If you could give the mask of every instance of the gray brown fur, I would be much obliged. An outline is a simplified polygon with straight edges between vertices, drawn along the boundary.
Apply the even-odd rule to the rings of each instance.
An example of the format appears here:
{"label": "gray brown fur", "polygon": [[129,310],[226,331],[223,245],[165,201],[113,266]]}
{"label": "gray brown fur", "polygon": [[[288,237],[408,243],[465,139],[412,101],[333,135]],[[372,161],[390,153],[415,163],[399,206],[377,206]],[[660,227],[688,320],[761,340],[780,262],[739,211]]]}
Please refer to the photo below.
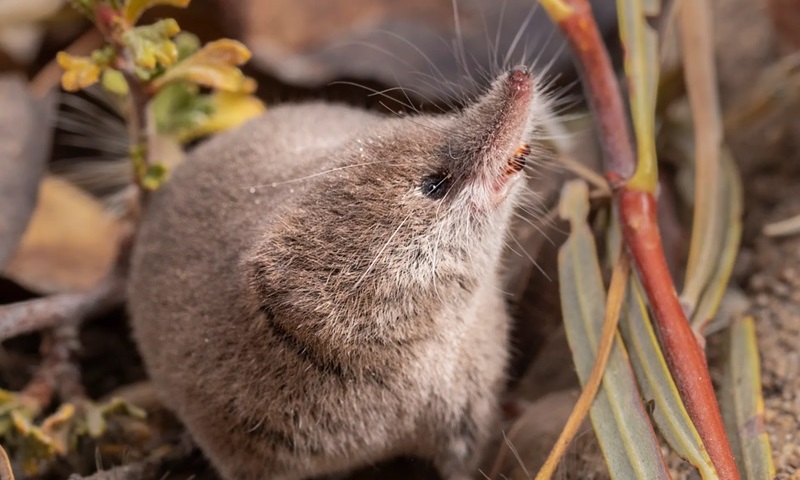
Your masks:
{"label": "gray brown fur", "polygon": [[[498,173],[535,124],[537,95],[513,90],[518,87],[505,74],[480,101],[459,115],[387,118],[351,108],[319,103],[275,107],[265,115],[198,148],[151,199],[133,254],[129,307],[135,336],[148,370],[167,405],[175,411],[225,479],[296,479],[345,471],[402,454],[431,459],[446,480],[474,476],[481,451],[494,426],[507,357],[508,320],[499,282],[499,259],[514,202],[523,182],[516,181],[505,202],[493,208],[483,199],[487,178]],[[420,194],[419,180],[446,168],[454,186],[438,201]]]}

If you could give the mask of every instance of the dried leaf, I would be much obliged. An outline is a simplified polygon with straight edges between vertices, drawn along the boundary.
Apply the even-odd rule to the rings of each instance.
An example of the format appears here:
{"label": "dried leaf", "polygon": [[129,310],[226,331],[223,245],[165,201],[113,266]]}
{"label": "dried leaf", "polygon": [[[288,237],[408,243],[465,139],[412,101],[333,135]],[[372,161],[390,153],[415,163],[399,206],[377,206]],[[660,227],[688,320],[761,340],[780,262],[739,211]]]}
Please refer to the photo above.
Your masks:
{"label": "dried leaf", "polygon": [[61,405],[58,410],[49,416],[42,422],[41,429],[44,435],[46,435],[51,441],[55,454],[60,455],[64,455],[68,452],[73,428],[72,427],[75,417],[76,410],[74,405],[67,403]]}
{"label": "dried leaf", "polygon": [[[588,190],[585,183],[574,181],[566,185],[559,209],[563,218],[570,218],[571,234],[559,251],[559,281],[561,288],[561,300],[566,330],[576,369],[582,384],[586,382],[593,366],[597,350],[606,297],[593,236],[586,219],[588,212]],[[591,410],[591,419],[612,477],[622,479],[666,479],[670,477],[660,451],[660,447],[641,399],[625,347],[618,334],[608,362],[602,387]]]}
{"label": "dried leaf", "polygon": [[735,321],[731,324],[728,351],[725,360],[725,373],[720,391],[721,402],[728,408],[723,409],[727,430],[733,445],[739,449],[736,459],[744,478],[751,480],[771,479],[776,477],[769,438],[764,422],[764,404],[761,389],[760,365],[754,318],[748,316]]}
{"label": "dried leaf", "polygon": [[254,80],[245,76],[237,66],[247,62],[250,57],[250,53],[244,45],[234,40],[224,39],[208,43],[194,54],[183,60],[154,80],[153,84],[156,89],[178,81],[187,81],[208,87],[234,92],[252,93],[256,86]]}
{"label": "dried leaf", "polygon": [[0,480],[14,480],[14,475],[11,466],[9,458],[5,450],[1,444],[0,446]]}
{"label": "dried leaf", "polygon": [[35,206],[40,179],[43,174],[49,151],[50,123],[48,119],[50,108],[50,102],[35,103],[28,95],[25,81],[21,77],[0,76],[0,152],[0,221],[0,272],[16,250],[23,235]]}
{"label": "dried leaf", "polygon": [[180,27],[174,19],[164,19],[150,25],[134,28],[125,32],[122,37],[123,42],[133,53],[135,64],[139,67],[149,70],[155,69],[157,66],[168,67],[174,64],[178,59],[178,48],[170,39],[180,31]]}
{"label": "dried leaf", "polygon": [[168,5],[183,8],[187,7],[192,0],[126,0],[123,9],[123,17],[129,25],[134,25],[145,11],[157,5]]}
{"label": "dried leaf", "polygon": [[58,52],[56,59],[58,64],[64,70],[61,81],[64,90],[74,92],[92,85],[98,81],[101,73],[101,67],[91,57],[83,57],[73,56],[65,52]]}
{"label": "dried leaf", "polygon": [[800,233],[800,215],[799,215],[783,220],[767,224],[763,228],[764,235],[772,237],[794,235]]}
{"label": "dried leaf", "polygon": [[3,273],[7,277],[32,290],[43,293],[81,291],[91,288],[104,276],[113,263],[116,253],[119,225],[94,198],[68,183],[53,176],[46,176],[41,185],[38,204],[18,250]]}
{"label": "dried leaf", "polygon": [[[558,437],[575,404],[578,393],[572,389],[550,393],[525,406],[523,413],[517,418],[499,446],[499,453],[492,461],[492,468],[483,471],[491,472],[487,478],[494,479],[508,478],[513,479],[531,478],[531,473],[539,470],[546,459],[547,453]],[[585,422],[578,435],[592,434]],[[508,453],[509,447],[514,447],[518,456]]]}
{"label": "dried leaf", "polygon": [[19,455],[21,458],[23,471],[26,475],[31,476],[36,475],[39,471],[43,463],[54,458],[55,454],[54,446],[50,438],[38,427],[32,424],[30,420],[17,411],[12,411],[11,416],[12,422],[17,432],[17,439],[19,446]]}
{"label": "dried leaf", "polygon": [[680,296],[681,302],[688,317],[693,317],[701,295],[714,274],[720,241],[725,232],[719,222],[720,181],[720,160],[723,138],[722,121],[717,90],[713,51],[713,26],[711,10],[708,0],[697,0],[692,2],[682,2],[680,9],[680,24],[682,36],[685,79],[694,127],[695,149],[693,153],[695,172],[695,181],[692,235],[683,291]]}

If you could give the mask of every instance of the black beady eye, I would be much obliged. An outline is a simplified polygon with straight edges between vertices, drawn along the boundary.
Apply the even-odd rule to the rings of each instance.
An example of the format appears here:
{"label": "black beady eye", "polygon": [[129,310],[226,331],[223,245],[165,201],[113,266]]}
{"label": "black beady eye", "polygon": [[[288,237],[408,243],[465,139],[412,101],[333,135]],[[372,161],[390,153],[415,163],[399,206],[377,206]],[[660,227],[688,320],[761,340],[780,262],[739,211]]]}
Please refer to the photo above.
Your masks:
{"label": "black beady eye", "polygon": [[434,199],[440,199],[444,197],[448,191],[451,185],[450,175],[446,173],[438,173],[423,177],[420,187],[422,193],[429,198]]}

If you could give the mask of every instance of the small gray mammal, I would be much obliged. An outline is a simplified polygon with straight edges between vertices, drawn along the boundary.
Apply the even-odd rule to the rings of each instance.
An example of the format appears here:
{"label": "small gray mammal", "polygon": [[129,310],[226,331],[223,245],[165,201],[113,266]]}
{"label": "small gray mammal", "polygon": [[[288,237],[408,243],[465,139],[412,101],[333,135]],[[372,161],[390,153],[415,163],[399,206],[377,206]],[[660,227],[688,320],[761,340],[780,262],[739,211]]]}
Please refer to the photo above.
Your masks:
{"label": "small gray mammal", "polygon": [[543,120],[545,100],[532,73],[522,66],[501,74],[483,96],[457,114],[386,117],[353,108],[321,103],[278,106],[238,129],[221,134],[196,149],[149,201],[133,252],[128,299],[134,334],[148,371],[167,406],[174,410],[224,479],[270,479],[291,480],[343,472],[401,455],[430,459],[445,480],[473,478],[488,438],[498,430],[498,401],[505,379],[509,322],[500,282],[501,256],[513,209],[524,188],[524,165]]}

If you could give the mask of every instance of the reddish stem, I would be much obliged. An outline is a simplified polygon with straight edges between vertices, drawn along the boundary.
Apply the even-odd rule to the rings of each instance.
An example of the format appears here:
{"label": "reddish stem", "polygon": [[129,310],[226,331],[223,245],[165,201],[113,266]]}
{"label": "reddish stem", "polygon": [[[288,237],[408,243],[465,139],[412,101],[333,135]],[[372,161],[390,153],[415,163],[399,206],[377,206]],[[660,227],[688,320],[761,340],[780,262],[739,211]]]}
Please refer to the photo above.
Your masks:
{"label": "reddish stem", "polygon": [[605,149],[606,176],[614,188],[616,201],[623,227],[623,236],[646,290],[666,359],[683,401],[720,477],[729,480],[736,480],[740,478],[725,431],[704,355],[697,342],[679,302],[666,262],[657,223],[654,192],[629,189],[625,184],[635,169],[636,161],[620,92],[609,58],[587,0],[565,0],[572,11],[558,21],[577,56],[584,73],[583,80],[598,126],[601,140]]}
{"label": "reddish stem", "polygon": [[706,359],[685,316],[674,289],[664,255],[656,218],[656,204],[653,194],[622,188],[617,191],[618,208],[622,219],[623,235],[629,250],[634,258],[640,278],[650,301],[665,356],[687,410],[700,435],[720,477],[724,479],[739,479],[739,474],[728,440],[724,433],[724,426],[709,373],[706,366]]}
{"label": "reddish stem", "polygon": [[576,12],[559,23],[579,61],[578,63],[584,74],[582,78],[588,93],[587,97],[594,112],[600,136],[605,153],[604,159],[607,169],[626,179],[633,174],[636,163],[619,85],[592,13],[588,3],[582,0],[576,1],[572,0],[571,5]]}

